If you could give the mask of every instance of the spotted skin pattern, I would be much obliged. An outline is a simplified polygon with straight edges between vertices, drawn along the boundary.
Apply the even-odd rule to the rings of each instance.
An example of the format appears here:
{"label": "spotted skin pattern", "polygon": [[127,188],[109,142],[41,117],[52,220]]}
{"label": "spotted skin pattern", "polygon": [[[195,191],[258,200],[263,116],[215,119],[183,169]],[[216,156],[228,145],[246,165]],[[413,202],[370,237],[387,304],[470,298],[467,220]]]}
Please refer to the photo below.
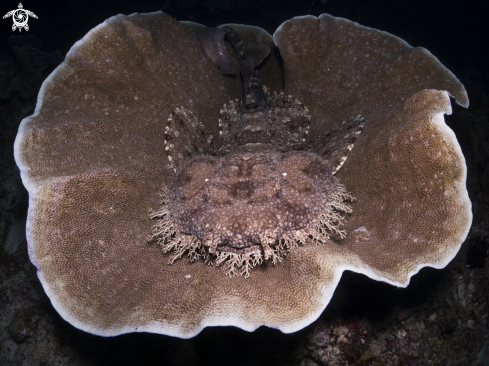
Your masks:
{"label": "spotted skin pattern", "polygon": [[173,252],[170,263],[187,253],[191,261],[201,258],[217,265],[225,265],[229,276],[250,275],[250,269],[269,259],[275,265],[292,249],[300,245],[324,244],[333,235],[342,238],[347,234],[341,229],[346,214],[351,212],[349,201],[353,200],[342,183],[333,175],[341,168],[364,127],[363,117],[358,116],[342,123],[314,141],[306,142],[311,119],[308,109],[294,97],[281,93],[265,93],[256,67],[269,52],[268,46],[261,44],[245,44],[233,30],[228,28],[213,29],[205,28],[198,37],[204,52],[223,73],[237,73],[230,65],[234,64],[225,50],[224,39],[231,42],[238,58],[243,84],[243,101],[233,100],[224,105],[219,115],[220,148],[214,149],[212,136],[207,136],[204,127],[192,112],[182,107],[176,108],[168,119],[164,134],[166,155],[175,175],[173,183],[162,191],[162,207],[150,216],[156,220],[150,240],[156,240],[166,252]]}
{"label": "spotted skin pattern", "polygon": [[262,143],[274,145],[276,149],[281,149],[288,150],[294,145],[304,143],[309,131],[310,121],[310,116],[306,107],[299,101],[291,96],[275,92],[267,94],[267,100],[269,107],[264,110],[259,108],[242,113],[243,106],[236,100],[226,103],[221,110],[219,120],[220,135],[223,145],[219,152],[220,155],[225,155],[237,148],[239,144]]}
{"label": "spotted skin pattern", "polygon": [[175,109],[169,117],[165,131],[166,154],[175,174],[174,182],[162,192],[162,208],[151,215],[156,221],[151,238],[159,243],[165,252],[172,252],[171,263],[186,253],[192,261],[199,258],[225,266],[229,276],[242,275],[248,277],[252,268],[269,259],[274,265],[281,261],[288,251],[300,245],[321,245],[333,235],[340,238],[346,236],[341,226],[351,209],[349,203],[352,199],[346,189],[334,175],[345,161],[364,125],[364,119],[359,116],[342,123],[315,141],[306,142],[310,121],[308,110],[301,102],[282,93],[267,93],[268,108],[243,109],[240,102],[234,100],[225,104],[221,110],[219,119],[221,147],[214,150],[211,136],[207,136],[203,126],[191,112],[182,107]]}

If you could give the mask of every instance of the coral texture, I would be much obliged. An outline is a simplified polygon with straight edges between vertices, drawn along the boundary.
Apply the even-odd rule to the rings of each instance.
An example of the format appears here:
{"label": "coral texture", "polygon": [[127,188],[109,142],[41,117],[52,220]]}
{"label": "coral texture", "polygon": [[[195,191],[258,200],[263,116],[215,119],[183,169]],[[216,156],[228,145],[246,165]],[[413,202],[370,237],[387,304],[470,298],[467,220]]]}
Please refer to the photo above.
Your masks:
{"label": "coral texture", "polygon": [[[234,325],[250,331],[264,324],[291,333],[313,322],[327,305],[345,269],[398,286],[407,286],[411,276],[424,266],[443,267],[455,256],[468,232],[472,218],[471,207],[465,186],[466,170],[465,161],[453,132],[445,125],[443,115],[452,111],[449,94],[468,107],[468,99],[462,84],[426,50],[409,46],[397,37],[328,15],[295,18],[284,23],[275,33],[273,38],[283,60],[286,95],[292,95],[306,105],[311,117],[309,138],[324,135],[353,116],[365,116],[365,127],[344,164],[335,175],[353,196],[352,211],[341,230],[347,234],[343,239],[332,237],[319,246],[297,246],[277,265],[263,263],[247,278],[225,276],[227,268],[207,266],[203,261],[178,260],[168,266],[169,254],[162,254],[160,248],[145,241],[154,224],[148,217],[149,208],[159,207],[161,188],[170,186],[176,174],[165,153],[164,135],[168,117],[178,106],[194,113],[209,135],[219,136],[218,115],[225,102],[241,98],[241,83],[235,78],[223,76],[204,54],[196,35],[197,25],[181,24],[162,13],[115,16],[97,27],[72,47],[66,59],[42,85],[35,114],[22,121],[15,144],[15,158],[29,194],[27,233],[30,256],[47,295],[61,316],[75,326],[95,334],[108,336],[140,330],[189,338],[210,325]],[[281,85],[280,72],[270,66],[276,63],[277,52],[275,48],[259,67],[263,85]],[[330,156],[334,143],[316,144],[316,155]],[[247,34],[267,38],[264,32],[250,27]]]}

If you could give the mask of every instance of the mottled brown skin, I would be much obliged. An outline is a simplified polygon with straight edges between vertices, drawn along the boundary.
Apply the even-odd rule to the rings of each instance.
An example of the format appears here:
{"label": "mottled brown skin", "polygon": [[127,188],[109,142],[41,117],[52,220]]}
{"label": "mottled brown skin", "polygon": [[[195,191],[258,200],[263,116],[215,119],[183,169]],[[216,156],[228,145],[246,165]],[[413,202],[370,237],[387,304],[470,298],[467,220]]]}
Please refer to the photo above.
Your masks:
{"label": "mottled brown skin", "polygon": [[233,69],[234,63],[230,55],[226,53],[225,37],[231,42],[239,61],[243,84],[243,101],[230,101],[220,110],[219,125],[222,145],[217,152],[212,145],[213,136],[206,136],[204,127],[191,112],[181,107],[174,110],[168,119],[164,137],[168,159],[177,176],[167,191],[165,187],[162,209],[151,215],[159,219],[150,238],[162,245],[164,252],[175,250],[171,263],[187,251],[192,261],[201,256],[218,264],[226,262],[230,276],[238,274],[249,276],[249,269],[269,259],[276,265],[290,249],[302,244],[323,243],[332,233],[344,238],[345,234],[340,228],[344,221],[344,214],[352,211],[346,200],[352,200],[345,188],[333,175],[342,166],[364,126],[363,118],[359,116],[341,124],[311,143],[305,143],[311,118],[306,107],[292,96],[274,92],[265,94],[256,67],[269,52],[266,44],[254,43],[251,47],[243,42],[234,30],[227,28],[204,28],[198,35],[201,47],[222,73],[236,73]]}
{"label": "mottled brown skin", "polygon": [[264,98],[265,107],[259,103],[249,106],[233,101],[226,103],[220,112],[219,122],[222,145],[218,152],[213,149],[211,136],[207,137],[203,126],[191,112],[182,108],[174,109],[165,129],[165,150],[176,175],[167,192],[165,188],[163,208],[152,215],[158,221],[150,238],[158,241],[165,251],[176,250],[171,263],[187,251],[192,261],[202,256],[206,259],[228,264],[228,275],[242,274],[248,277],[250,268],[270,258],[275,265],[291,249],[300,244],[323,243],[331,234],[346,235],[340,228],[344,220],[343,215],[351,211],[345,200],[351,200],[344,187],[333,175],[342,165],[364,126],[363,118],[358,117],[345,122],[312,143],[305,143],[310,121],[307,109],[296,99],[283,93],[268,93]]}
{"label": "mottled brown skin", "polygon": [[309,132],[311,118],[307,109],[301,102],[289,95],[273,92],[266,95],[267,108],[249,108],[243,113],[242,103],[236,100],[226,103],[220,111],[219,122],[222,145],[217,154],[222,155],[228,154],[240,146],[246,146],[247,150],[267,148],[282,151],[287,151],[304,143]]}
{"label": "mottled brown skin", "polygon": [[170,190],[170,210],[178,222],[181,233],[194,235],[209,248],[210,252],[220,251],[244,254],[250,249],[255,251],[257,245],[275,244],[276,240],[287,238],[293,231],[308,229],[308,233],[313,233],[312,225],[329,204],[335,201],[333,197],[341,184],[332,175],[329,169],[318,155],[307,152],[294,152],[282,153],[272,150],[255,151],[240,151],[221,157],[204,156],[192,160],[176,178]]}

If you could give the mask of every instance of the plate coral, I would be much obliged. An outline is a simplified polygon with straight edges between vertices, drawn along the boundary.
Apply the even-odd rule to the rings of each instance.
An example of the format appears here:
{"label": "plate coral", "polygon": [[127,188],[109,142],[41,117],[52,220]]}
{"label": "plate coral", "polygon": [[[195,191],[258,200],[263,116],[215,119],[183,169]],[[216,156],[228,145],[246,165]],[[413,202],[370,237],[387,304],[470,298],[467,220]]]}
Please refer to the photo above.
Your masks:
{"label": "plate coral", "polygon": [[[170,115],[177,110],[191,111],[208,135],[219,136],[219,117],[224,104],[243,97],[241,79],[223,75],[203,50],[197,36],[204,26],[179,22],[161,13],[118,15],[97,26],[73,46],[63,62],[43,83],[34,115],[22,121],[15,143],[15,158],[29,195],[27,236],[31,261],[38,269],[38,276],[55,309],[70,323],[85,331],[105,336],[144,331],[189,338],[207,326],[232,325],[251,331],[262,325],[293,333],[314,321],[326,307],[345,269],[398,286],[408,286],[410,277],[426,266],[442,268],[455,256],[467,234],[472,220],[471,205],[466,188],[466,164],[454,133],[445,124],[443,115],[452,113],[450,96],[467,108],[469,99],[461,82],[425,49],[412,47],[395,36],[329,15],[298,17],[283,23],[272,37],[260,28],[228,24],[245,43],[262,42],[270,46],[270,54],[257,67],[262,83],[271,90],[295,98],[306,107],[311,118],[306,144],[335,130],[343,122],[361,115],[365,126],[335,177],[353,198],[343,210],[342,235],[328,237],[319,245],[298,245],[290,249],[278,264],[263,261],[246,276],[228,277],[228,267],[211,265],[203,260],[177,259],[167,264],[172,255],[146,241],[155,226],[149,211],[161,206],[161,191],[174,183],[177,169],[168,158],[164,136]],[[255,250],[266,254],[258,235]],[[227,241],[239,245],[239,238],[229,235]],[[207,219],[212,222],[220,213],[211,211]],[[252,212],[244,211],[246,220]]]}

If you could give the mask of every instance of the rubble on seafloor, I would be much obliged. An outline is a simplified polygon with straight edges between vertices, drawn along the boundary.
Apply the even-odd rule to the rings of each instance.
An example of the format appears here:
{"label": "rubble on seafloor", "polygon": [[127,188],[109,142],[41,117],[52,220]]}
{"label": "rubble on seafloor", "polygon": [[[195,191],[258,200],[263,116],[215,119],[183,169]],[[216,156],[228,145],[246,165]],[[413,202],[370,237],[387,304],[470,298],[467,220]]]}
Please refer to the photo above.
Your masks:
{"label": "rubble on seafloor", "polygon": [[[486,266],[473,267],[465,259],[452,262],[439,276],[431,269],[425,270],[411,281],[415,289],[397,290],[404,293],[395,294],[396,290],[391,291],[385,286],[368,290],[374,295],[365,305],[369,310],[361,317],[350,319],[335,318],[331,320],[320,320],[311,326],[310,332],[305,338],[296,356],[302,366],[325,365],[407,365],[411,366],[428,365],[486,365],[489,360],[483,351],[487,346],[489,275]],[[344,285],[360,280],[356,274],[350,274]],[[378,304],[380,309],[374,309],[378,301],[389,301],[390,296],[393,305]],[[474,250],[474,244],[469,243],[469,250]],[[382,295],[382,290],[388,293]]]}

